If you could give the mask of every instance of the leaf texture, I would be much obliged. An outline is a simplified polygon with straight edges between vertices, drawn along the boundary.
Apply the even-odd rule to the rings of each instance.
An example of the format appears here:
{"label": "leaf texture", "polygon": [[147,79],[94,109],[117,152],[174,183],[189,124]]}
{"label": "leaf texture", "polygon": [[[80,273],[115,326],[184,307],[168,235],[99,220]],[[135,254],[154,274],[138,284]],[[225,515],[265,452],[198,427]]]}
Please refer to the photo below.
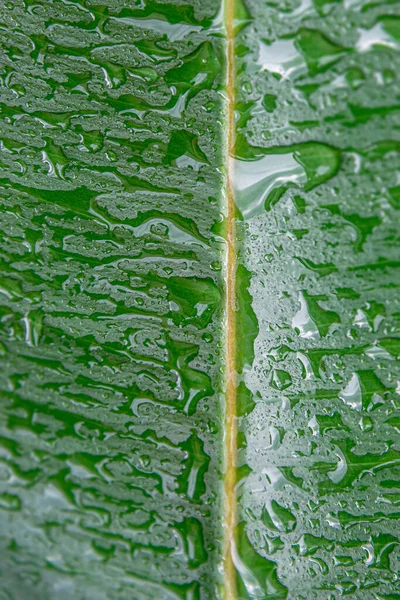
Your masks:
{"label": "leaf texture", "polygon": [[208,0],[17,0],[1,4],[0,171],[0,356],[0,597],[9,600],[269,600],[331,600],[344,597],[380,600],[400,597],[399,462],[399,175],[400,3],[368,0],[226,0],[225,4]]}
{"label": "leaf texture", "polygon": [[118,0],[69,2],[16,0],[2,5],[2,109],[1,221],[4,234],[1,250],[1,487],[1,595],[8,600],[111,600],[192,600],[216,598],[222,534],[220,481],[223,429],[221,383],[223,285],[222,280],[223,220],[221,214],[222,113],[225,57],[215,3],[122,2]]}
{"label": "leaf texture", "polygon": [[238,339],[247,340],[238,347],[239,390],[238,399],[239,434],[238,493],[241,514],[238,529],[238,598],[330,599],[336,598],[397,598],[400,593],[397,570],[400,537],[398,504],[399,458],[399,336],[399,237],[397,192],[400,149],[398,132],[399,3],[378,2],[266,2],[247,0],[238,10],[236,42],[236,201],[240,216],[238,227],[240,247]]}

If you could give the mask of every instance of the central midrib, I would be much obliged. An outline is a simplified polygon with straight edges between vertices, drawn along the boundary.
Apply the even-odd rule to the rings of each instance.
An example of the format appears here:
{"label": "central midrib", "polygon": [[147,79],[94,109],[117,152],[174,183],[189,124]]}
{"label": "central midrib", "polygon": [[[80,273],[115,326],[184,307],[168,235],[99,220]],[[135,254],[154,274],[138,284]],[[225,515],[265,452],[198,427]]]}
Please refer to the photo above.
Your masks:
{"label": "central midrib", "polygon": [[236,261],[233,183],[234,124],[234,0],[226,0],[225,17],[227,41],[227,101],[228,123],[226,151],[227,173],[227,230],[226,287],[226,395],[225,418],[225,486],[224,553],[224,600],[237,600],[235,568],[233,561],[237,515],[236,514],[236,490],[237,438],[236,405],[236,379],[235,348],[236,334],[235,311],[235,297]]}

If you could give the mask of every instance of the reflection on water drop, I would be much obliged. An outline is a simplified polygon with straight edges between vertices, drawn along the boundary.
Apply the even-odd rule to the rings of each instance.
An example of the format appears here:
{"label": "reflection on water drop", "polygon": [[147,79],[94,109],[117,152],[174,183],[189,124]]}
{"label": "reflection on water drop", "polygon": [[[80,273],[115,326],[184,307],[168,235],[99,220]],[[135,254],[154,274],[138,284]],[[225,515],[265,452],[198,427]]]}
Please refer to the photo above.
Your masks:
{"label": "reflection on water drop", "polygon": [[357,42],[356,48],[361,52],[365,52],[371,49],[373,46],[378,45],[385,46],[389,48],[398,49],[400,45],[386,32],[381,23],[377,23],[375,26],[370,29],[359,29],[359,38]]}
{"label": "reflection on water drop", "polygon": [[303,57],[297,49],[293,40],[278,40],[268,45],[264,42],[260,42],[258,62],[262,69],[270,72],[279,74],[282,78],[287,78],[307,73],[307,66]]}
{"label": "reflection on water drop", "polygon": [[382,347],[376,344],[373,345],[365,350],[365,353],[368,357],[378,361],[379,360],[393,360],[394,358],[389,352]]}
{"label": "reflection on water drop", "polygon": [[314,374],[311,363],[308,357],[304,354],[300,352],[296,352],[296,357],[298,358],[302,365],[303,369],[303,378],[307,380],[311,378],[315,375]]}
{"label": "reflection on water drop", "polygon": [[339,397],[349,406],[354,409],[358,410],[362,410],[362,395],[361,384],[358,374],[354,372],[349,382],[343,390],[339,393]]}
{"label": "reflection on water drop", "polygon": [[245,219],[249,219],[264,212],[264,203],[271,191],[277,187],[290,182],[298,184],[304,184],[307,180],[307,176],[305,170],[296,160],[293,153],[287,154],[269,154],[256,161],[248,161],[234,160],[234,178],[235,202]]}
{"label": "reflection on water drop", "polygon": [[310,421],[309,420],[308,427],[311,429],[312,433],[314,436],[319,435],[320,431],[320,429],[319,424],[315,415],[314,415]]}
{"label": "reflection on water drop", "polygon": [[232,540],[231,545],[231,552],[232,560],[236,569],[241,577],[248,594],[250,598],[260,599],[264,598],[264,594],[262,589],[259,583],[256,578],[250,570],[244,563],[241,559],[237,550],[236,544]]}
{"label": "reflection on water drop", "polygon": [[326,516],[326,521],[330,527],[341,530],[341,526],[340,522],[338,518],[329,513]]}
{"label": "reflection on water drop", "polygon": [[319,339],[320,335],[319,331],[315,323],[311,317],[309,313],[308,306],[305,298],[303,292],[300,292],[299,295],[300,309],[295,315],[292,320],[292,327],[298,331],[300,337],[308,339]]}
{"label": "reflection on water drop", "polygon": [[338,484],[345,476],[348,470],[347,463],[344,455],[340,449],[336,446],[336,455],[338,460],[337,467],[334,471],[328,472],[328,476],[334,484]]}
{"label": "reflection on water drop", "polygon": [[370,328],[367,317],[363,310],[359,309],[358,309],[354,318],[354,323],[356,326],[361,327]]}

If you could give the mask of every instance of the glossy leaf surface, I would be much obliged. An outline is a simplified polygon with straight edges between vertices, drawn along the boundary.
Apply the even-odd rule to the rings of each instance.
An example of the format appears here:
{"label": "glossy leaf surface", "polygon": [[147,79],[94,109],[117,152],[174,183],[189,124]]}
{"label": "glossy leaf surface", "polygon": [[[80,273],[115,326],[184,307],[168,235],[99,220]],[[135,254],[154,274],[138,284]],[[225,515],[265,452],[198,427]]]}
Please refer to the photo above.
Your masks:
{"label": "glossy leaf surface", "polygon": [[400,140],[398,133],[399,48],[399,3],[379,2],[264,2],[248,0],[241,10],[236,41],[237,96],[236,199],[242,218],[239,223],[240,253],[239,288],[248,290],[240,296],[239,338],[247,336],[239,360],[241,394],[238,398],[240,419],[239,482],[240,521],[238,542],[240,555],[238,583],[239,598],[285,598],[329,600],[336,598],[397,598],[400,593],[398,577],[399,543],[399,347],[399,231],[397,199]]}
{"label": "glossy leaf surface", "polygon": [[[59,0],[18,0],[1,4],[0,171],[0,314],[0,597],[9,600],[201,600],[391,598],[400,597],[399,464],[399,177],[400,3],[365,0],[233,0],[233,23],[225,6],[206,0]],[[235,593],[230,595],[223,558],[226,545],[224,473],[231,457],[224,446],[229,424],[225,414],[227,323],[227,230],[235,232],[235,346],[237,442],[237,526],[232,546]],[[229,104],[234,103],[235,126],[230,122]],[[229,68],[234,72],[234,85],[229,87]],[[226,48],[234,46],[234,65]]]}
{"label": "glossy leaf surface", "polygon": [[109,1],[103,2],[13,2],[3,5],[1,219],[4,234],[1,251],[1,486],[1,593],[6,599],[169,600],[215,598],[221,535],[220,482],[222,421],[220,387],[222,298],[221,257],[221,97],[224,55],[214,3],[196,2],[189,5]]}

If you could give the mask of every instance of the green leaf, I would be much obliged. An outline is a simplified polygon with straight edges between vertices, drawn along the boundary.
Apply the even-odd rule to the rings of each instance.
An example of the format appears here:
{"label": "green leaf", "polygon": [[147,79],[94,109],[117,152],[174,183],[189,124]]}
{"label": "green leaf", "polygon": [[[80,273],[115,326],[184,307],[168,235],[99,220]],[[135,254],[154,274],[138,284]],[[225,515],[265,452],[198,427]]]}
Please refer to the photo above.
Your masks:
{"label": "green leaf", "polygon": [[0,218],[3,235],[0,244],[0,597],[9,600],[269,600],[331,600],[344,597],[380,600],[400,597],[398,566],[400,554],[399,256],[400,142],[399,126],[400,16],[398,3],[391,0],[226,0],[18,0],[1,6],[0,101]]}
{"label": "green leaf", "polygon": [[[395,424],[398,411],[398,355],[387,334],[398,330],[398,250],[397,173],[400,163],[395,130],[398,50],[395,32],[380,15],[392,12],[394,4],[350,3],[262,3],[254,0],[246,3],[253,19],[240,33],[235,43],[248,49],[236,57],[237,155],[239,177],[236,185],[243,221],[237,224],[241,265],[253,301],[238,293],[239,313],[247,310],[258,326],[251,364],[240,374],[239,381],[253,396],[254,410],[238,420],[242,439],[237,464],[248,466],[249,473],[238,489],[239,519],[247,538],[238,537],[238,553],[248,570],[247,590],[255,577],[261,589],[253,587],[252,598],[386,598],[399,593],[395,572],[400,536],[396,489],[400,474],[399,431]],[[265,558],[264,574],[269,573],[273,565],[282,588],[268,589],[258,569],[260,557]],[[242,316],[236,324],[239,341],[247,331]],[[238,598],[247,597],[242,588],[243,574],[238,573]],[[268,156],[276,165],[268,179],[261,177],[268,172]],[[295,169],[291,156],[305,169],[306,177]],[[249,557],[249,543],[257,558]]]}

